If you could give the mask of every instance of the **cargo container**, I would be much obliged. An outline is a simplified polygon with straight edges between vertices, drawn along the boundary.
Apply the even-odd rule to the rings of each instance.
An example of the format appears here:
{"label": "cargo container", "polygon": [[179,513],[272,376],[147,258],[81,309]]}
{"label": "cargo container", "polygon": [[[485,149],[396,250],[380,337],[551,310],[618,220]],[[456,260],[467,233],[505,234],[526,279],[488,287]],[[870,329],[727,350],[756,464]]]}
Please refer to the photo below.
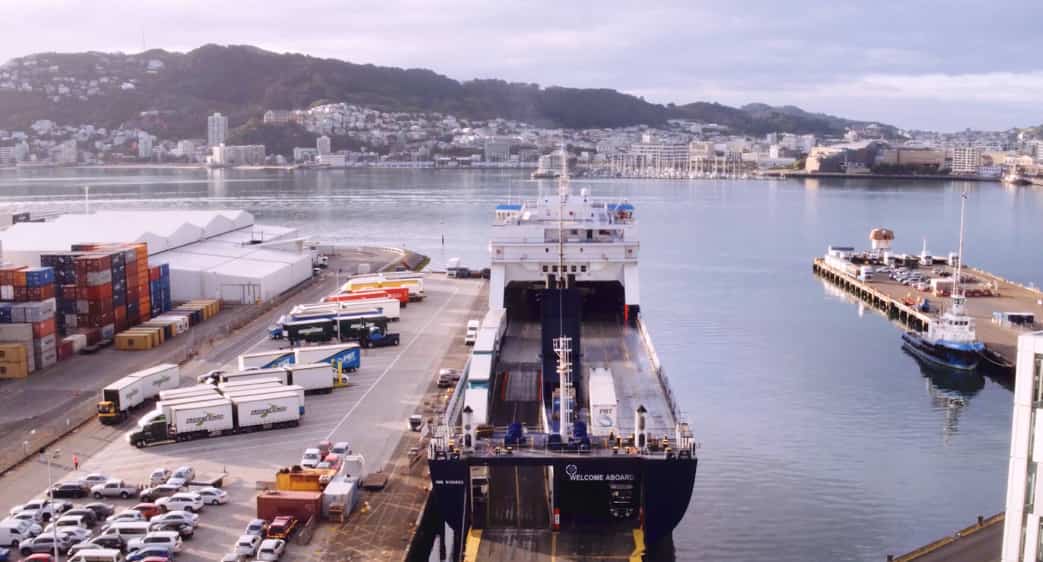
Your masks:
{"label": "cargo container", "polygon": [[296,466],[280,469],[276,474],[275,486],[276,490],[285,491],[306,491],[321,492],[325,486],[325,482],[322,481],[323,474],[314,470]]}
{"label": "cargo container", "polygon": [[321,493],[316,491],[291,491],[270,490],[259,493],[256,499],[257,517],[270,521],[278,516],[289,516],[293,517],[302,523],[313,517],[319,517],[321,512]]}
{"label": "cargo container", "polygon": [[324,297],[322,302],[338,302],[357,301],[375,299],[393,298],[399,301],[401,306],[404,307],[409,303],[409,292],[407,288],[401,287],[387,287],[382,289],[370,290],[364,290],[348,293],[341,293]]}
{"label": "cargo container", "polygon": [[262,380],[272,378],[277,378],[284,384],[291,384],[289,373],[284,367],[277,367],[276,368],[260,369],[254,369],[232,373],[230,372],[222,373],[218,375],[219,383],[240,382],[254,380]]}
{"label": "cargo container", "polygon": [[406,279],[389,279],[381,275],[375,276],[366,276],[350,280],[342,286],[340,293],[352,293],[358,291],[386,289],[387,288],[407,288],[410,301],[418,301],[423,299],[425,295],[424,290],[424,282],[423,278]]}
{"label": "cargo container", "polygon": [[259,396],[285,392],[294,394],[297,398],[298,409],[301,416],[303,416],[305,412],[304,406],[305,402],[305,389],[298,385],[281,385],[274,387],[269,386],[251,387],[240,387],[227,390],[222,393],[225,397],[235,400]]}
{"label": "cargo container", "polygon": [[202,395],[209,395],[218,392],[213,385],[205,384],[197,384],[197,385],[161,391],[158,396],[158,400],[169,400],[178,398]]}
{"label": "cargo container", "polygon": [[224,383],[218,383],[217,387],[220,392],[231,391],[240,388],[249,388],[269,386],[285,386],[281,377],[263,377],[258,379],[252,379],[241,381],[232,381]]}
{"label": "cargo container", "polygon": [[295,362],[295,354],[293,349],[279,349],[281,350],[265,351],[246,354],[238,356],[238,366],[240,371],[245,371],[251,369],[266,369],[284,366]]}
{"label": "cargo container", "polygon": [[293,364],[307,364],[324,363],[335,366],[339,366],[342,371],[354,372],[360,367],[360,349],[357,343],[332,344],[331,345],[298,347],[294,349],[295,358]]}
{"label": "cargo container", "polygon": [[590,433],[595,436],[608,436],[612,434],[619,435],[618,416],[618,403],[615,392],[615,388],[611,370],[607,368],[591,368],[588,380],[588,391],[590,422]]}
{"label": "cargo container", "polygon": [[175,364],[161,364],[154,367],[142,370],[126,376],[107,386],[102,390],[101,399],[97,404],[98,416],[100,421],[105,424],[114,424],[122,422],[127,416],[130,410],[147,400],[158,396],[159,391],[177,388],[179,384],[179,367]]}
{"label": "cargo container", "polygon": [[358,301],[340,301],[298,305],[291,309],[290,316],[295,320],[300,320],[318,317],[330,317],[345,314],[361,313],[373,311],[378,312],[390,320],[394,321],[400,319],[400,302],[395,299],[386,297],[378,299],[369,299]]}

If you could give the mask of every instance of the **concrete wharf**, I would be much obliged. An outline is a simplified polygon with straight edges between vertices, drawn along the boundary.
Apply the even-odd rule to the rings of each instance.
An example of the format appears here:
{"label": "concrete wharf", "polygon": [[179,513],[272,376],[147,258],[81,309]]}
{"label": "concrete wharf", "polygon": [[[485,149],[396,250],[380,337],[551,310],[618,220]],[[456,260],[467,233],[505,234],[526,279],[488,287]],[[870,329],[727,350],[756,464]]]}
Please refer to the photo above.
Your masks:
{"label": "concrete wharf", "polygon": [[[863,281],[829,263],[823,258],[815,258],[812,267],[813,272],[827,281],[859,299],[888,318],[911,330],[926,331],[928,323],[936,319],[947,306],[947,298],[934,296],[902,284],[878,273],[871,280]],[[964,276],[973,276],[995,287],[995,296],[971,297],[967,298],[966,313],[975,319],[978,338],[985,343],[987,347],[1013,362],[1016,356],[1016,344],[1018,335],[1027,329],[1039,329],[1032,326],[1019,327],[1005,326],[993,321],[993,313],[998,312],[1043,314],[1043,293],[1038,289],[1025,286],[980,269],[963,266]],[[913,304],[906,304],[905,299],[919,300],[927,297],[930,306],[928,311],[923,311]]]}

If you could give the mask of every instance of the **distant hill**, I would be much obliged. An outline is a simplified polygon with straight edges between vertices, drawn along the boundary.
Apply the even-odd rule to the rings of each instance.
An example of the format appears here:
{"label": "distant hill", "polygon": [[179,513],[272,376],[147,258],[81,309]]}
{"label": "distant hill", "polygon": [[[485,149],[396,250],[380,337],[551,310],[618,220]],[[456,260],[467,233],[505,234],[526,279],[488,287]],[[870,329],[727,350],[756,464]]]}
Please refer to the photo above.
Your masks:
{"label": "distant hill", "polygon": [[[507,118],[548,127],[585,128],[664,124],[668,118],[688,118],[725,125],[738,133],[760,134],[773,131],[788,132],[841,133],[848,120],[787,107],[775,108],[758,103],[741,109],[705,102],[667,107],[610,89],[583,89],[489,80],[457,81],[429,70],[385,67],[293,54],[279,54],[248,46],[206,45],[186,53],[153,50],[132,55],[93,52],[67,54],[45,53],[14,59],[0,68],[0,128],[25,128],[36,119],[50,119],[63,124],[89,123],[106,127],[139,126],[168,139],[202,135],[206,115],[216,110],[230,115],[232,126],[240,126],[271,108],[290,109],[331,102],[346,102],[389,111],[443,112],[474,119]],[[34,91],[13,91],[24,82],[30,83]],[[90,95],[75,88],[91,88]]]}

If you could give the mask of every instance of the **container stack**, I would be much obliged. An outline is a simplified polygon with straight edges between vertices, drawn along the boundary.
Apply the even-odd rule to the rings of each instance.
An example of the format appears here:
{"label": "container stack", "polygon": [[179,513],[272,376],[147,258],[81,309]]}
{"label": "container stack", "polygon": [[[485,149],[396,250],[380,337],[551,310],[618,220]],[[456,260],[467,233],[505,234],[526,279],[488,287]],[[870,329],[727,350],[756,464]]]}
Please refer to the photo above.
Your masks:
{"label": "container stack", "polygon": [[0,266],[0,339],[0,378],[21,378],[36,370],[48,367],[57,362],[55,274],[51,267],[28,268],[15,266]]}
{"label": "container stack", "polygon": [[150,317],[155,317],[172,309],[169,264],[161,264],[154,267],[149,268],[149,290],[151,306]]}
{"label": "container stack", "polygon": [[196,300],[185,303],[178,307],[161,314],[131,329],[117,334],[115,341],[117,349],[126,350],[146,350],[162,344],[167,339],[172,338],[187,331],[192,327],[216,315],[220,310],[220,300]]}

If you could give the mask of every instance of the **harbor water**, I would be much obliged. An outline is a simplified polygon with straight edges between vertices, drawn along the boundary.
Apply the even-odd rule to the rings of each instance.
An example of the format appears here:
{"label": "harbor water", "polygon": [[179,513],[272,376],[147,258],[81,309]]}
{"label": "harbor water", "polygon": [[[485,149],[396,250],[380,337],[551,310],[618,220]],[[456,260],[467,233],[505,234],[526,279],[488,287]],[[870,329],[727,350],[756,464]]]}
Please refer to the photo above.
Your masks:
{"label": "harbor water", "polygon": [[[811,179],[754,181],[718,180],[672,181],[638,180],[575,181],[575,187],[635,203],[640,227],[642,307],[663,362],[701,443],[699,472],[688,516],[675,533],[676,559],[703,561],[802,561],[877,560],[912,549],[1004,508],[1012,392],[994,380],[973,375],[952,376],[924,370],[900,348],[900,331],[879,314],[864,308],[811,274],[811,260],[830,244],[866,246],[869,229],[881,225],[896,231],[895,249],[919,253],[924,237],[933,254],[946,254],[957,246],[960,191],[968,188],[966,262],[1024,283],[1043,280],[1043,226],[1043,189],[984,183]],[[0,206],[32,211],[83,211],[83,185],[90,185],[90,208],[241,208],[254,213],[258,221],[293,226],[326,242],[367,245],[402,245],[429,255],[436,267],[457,256],[467,266],[484,267],[494,205],[555,189],[551,182],[531,182],[523,173],[500,171],[364,170],[309,172],[258,172],[151,169],[54,169],[0,172]]]}

